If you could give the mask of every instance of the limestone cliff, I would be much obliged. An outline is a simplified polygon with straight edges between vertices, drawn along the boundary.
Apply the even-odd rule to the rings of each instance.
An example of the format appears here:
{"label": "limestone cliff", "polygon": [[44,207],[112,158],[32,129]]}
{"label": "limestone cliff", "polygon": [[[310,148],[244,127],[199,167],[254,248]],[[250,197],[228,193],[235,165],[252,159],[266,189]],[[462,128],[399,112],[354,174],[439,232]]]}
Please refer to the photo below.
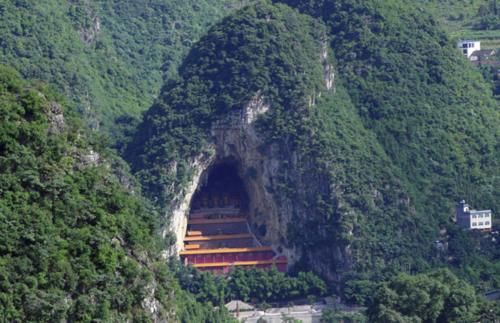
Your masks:
{"label": "limestone cliff", "polygon": [[[218,24],[192,49],[179,70],[180,80],[166,85],[157,103],[147,112],[128,153],[136,171],[150,194],[165,210],[165,234],[172,230],[177,241],[170,253],[180,251],[185,233],[191,198],[215,165],[228,160],[235,164],[249,196],[248,216],[252,230],[263,244],[272,245],[278,253],[286,255],[292,265],[306,265],[331,280],[339,280],[345,271],[353,268],[364,270],[374,262],[391,263],[404,257],[401,245],[414,245],[415,239],[411,229],[418,226],[408,203],[408,198],[395,174],[395,170],[371,132],[364,128],[340,80],[336,78],[335,68],[323,26],[285,6],[262,3],[256,6],[246,8]],[[387,245],[382,252],[372,252],[380,247],[380,236],[392,231],[402,240],[397,244]]]}

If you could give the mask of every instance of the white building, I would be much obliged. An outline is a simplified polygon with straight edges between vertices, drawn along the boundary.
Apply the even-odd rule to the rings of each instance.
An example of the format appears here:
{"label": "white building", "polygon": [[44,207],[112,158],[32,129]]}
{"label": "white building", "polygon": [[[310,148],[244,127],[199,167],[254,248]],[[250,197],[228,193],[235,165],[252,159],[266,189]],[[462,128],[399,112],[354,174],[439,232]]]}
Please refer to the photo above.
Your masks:
{"label": "white building", "polygon": [[492,226],[492,214],[491,210],[471,210],[463,199],[457,206],[456,214],[457,224],[467,229],[491,230]]}
{"label": "white building", "polygon": [[468,58],[469,59],[473,52],[481,50],[481,48],[480,41],[468,40],[461,40],[457,42],[457,47],[461,50],[462,54]]}

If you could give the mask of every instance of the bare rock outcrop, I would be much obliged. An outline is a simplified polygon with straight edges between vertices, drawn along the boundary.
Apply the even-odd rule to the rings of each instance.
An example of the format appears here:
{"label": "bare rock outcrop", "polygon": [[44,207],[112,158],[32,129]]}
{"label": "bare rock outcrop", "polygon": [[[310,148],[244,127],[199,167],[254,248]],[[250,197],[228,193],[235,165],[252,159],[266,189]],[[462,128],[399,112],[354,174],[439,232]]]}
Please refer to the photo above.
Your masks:
{"label": "bare rock outcrop", "polygon": [[[263,244],[272,246],[277,253],[287,256],[290,265],[299,260],[300,254],[289,242],[287,238],[288,225],[292,219],[294,203],[278,192],[280,170],[293,164],[282,158],[279,147],[274,144],[269,145],[259,134],[256,123],[259,117],[267,112],[270,107],[266,104],[265,99],[260,93],[256,93],[244,108],[225,117],[212,124],[211,131],[211,143],[208,150],[212,152],[192,159],[189,164],[193,170],[191,180],[177,196],[173,207],[170,211],[170,225],[164,232],[172,231],[176,237],[175,250],[171,250],[167,253],[172,256],[182,250],[184,236],[186,232],[191,199],[203,180],[208,174],[212,166],[224,161],[231,160],[237,165],[239,175],[243,181],[249,197],[249,222],[252,230]],[[173,164],[169,171],[175,173],[177,165]]]}
{"label": "bare rock outcrop", "polygon": [[65,131],[65,122],[63,113],[63,109],[58,103],[54,102],[49,102],[49,103],[46,109],[46,113],[48,118],[49,123],[49,127],[48,130],[49,134],[59,134]]}

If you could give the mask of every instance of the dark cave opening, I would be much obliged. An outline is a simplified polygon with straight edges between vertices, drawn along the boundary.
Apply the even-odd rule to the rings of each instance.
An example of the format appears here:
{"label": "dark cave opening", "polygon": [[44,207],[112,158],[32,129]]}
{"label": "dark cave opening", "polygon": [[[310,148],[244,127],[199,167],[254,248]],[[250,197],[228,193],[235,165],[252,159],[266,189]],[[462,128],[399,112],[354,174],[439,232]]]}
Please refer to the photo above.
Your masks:
{"label": "dark cave opening", "polygon": [[[201,177],[198,187],[191,200],[186,233],[184,239],[184,247],[180,255],[186,265],[191,265],[200,270],[204,270],[222,274],[230,272],[234,267],[270,269],[274,267],[283,272],[287,270],[287,257],[277,255],[272,246],[262,244],[251,230],[249,220],[250,201],[248,192],[244,181],[240,175],[242,173],[236,160],[221,160],[207,169]],[[265,235],[265,228],[259,228]]]}
{"label": "dark cave opening", "polygon": [[238,168],[236,162],[230,161],[224,161],[212,166],[202,180],[201,184],[191,201],[191,210],[194,211],[202,209],[229,208],[239,209],[243,214],[248,210],[249,202],[248,196],[243,181],[238,173]]}

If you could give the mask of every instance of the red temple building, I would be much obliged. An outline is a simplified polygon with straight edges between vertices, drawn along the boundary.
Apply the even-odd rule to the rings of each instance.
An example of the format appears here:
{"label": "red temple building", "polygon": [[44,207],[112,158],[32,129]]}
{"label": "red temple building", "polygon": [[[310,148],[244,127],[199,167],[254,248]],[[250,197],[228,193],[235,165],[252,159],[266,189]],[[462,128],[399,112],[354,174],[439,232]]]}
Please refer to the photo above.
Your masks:
{"label": "red temple building", "polygon": [[200,270],[210,271],[216,273],[226,273],[235,267],[250,268],[254,267],[268,269],[274,266],[280,271],[285,272],[287,268],[287,259],[283,256],[278,256],[271,246],[263,246],[251,231],[245,212],[247,199],[241,180],[234,171],[226,166],[217,168],[211,172],[207,184],[196,193],[191,203],[191,211],[188,221],[188,228],[184,241],[184,250],[179,254],[186,265],[191,265]]}

